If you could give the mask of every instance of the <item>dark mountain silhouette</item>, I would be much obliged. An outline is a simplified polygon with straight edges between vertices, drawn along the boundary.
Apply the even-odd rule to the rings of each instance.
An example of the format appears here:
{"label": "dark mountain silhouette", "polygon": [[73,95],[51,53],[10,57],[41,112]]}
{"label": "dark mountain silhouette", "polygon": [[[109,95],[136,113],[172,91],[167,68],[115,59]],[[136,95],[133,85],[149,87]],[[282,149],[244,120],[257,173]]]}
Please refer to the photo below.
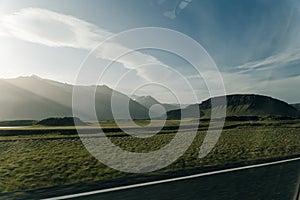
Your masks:
{"label": "dark mountain silhouette", "polygon": [[[182,109],[172,110],[168,112],[167,113],[167,119],[173,120],[177,120],[181,119],[181,115],[184,118],[199,118],[199,113],[201,118],[203,115],[204,117],[205,113],[199,109],[199,105],[198,104],[194,104],[194,105],[187,106],[186,108]],[[197,110],[198,108],[198,112]]]}
{"label": "dark mountain silhouette", "polygon": [[74,117],[64,117],[62,118],[50,118],[44,119],[38,122],[37,121],[37,125],[50,126],[74,126],[76,121],[76,125],[80,126],[84,126],[88,125],[87,123],[82,121],[78,118]]}
{"label": "dark mountain silhouette", "polygon": [[[229,95],[226,97],[227,101],[226,116],[228,117],[235,116],[239,117],[244,116],[271,117],[282,117],[295,118],[299,117],[299,112],[297,109],[283,101],[266,96],[261,95],[249,94],[236,94],[234,95]],[[173,119],[180,119],[180,113],[182,112],[189,113],[195,109],[199,109],[201,113],[201,118],[210,118],[212,112],[218,113],[218,111],[224,109],[224,105],[220,100],[224,97],[214,97],[216,104],[212,109],[211,104],[211,99],[204,101],[200,104],[191,105],[184,109],[180,110],[171,111],[167,113],[168,118]]]}
{"label": "dark mountain silhouette", "polygon": [[292,106],[298,110],[300,111],[300,103],[296,103],[298,104],[291,104],[291,106]]}
{"label": "dark mountain silhouette", "polygon": [[[1,92],[0,101],[1,106],[0,115],[0,120],[31,119],[39,120],[51,117],[59,117],[72,116],[72,99],[73,85],[58,82],[44,79],[34,76],[30,77],[21,77],[13,79],[0,79],[0,94]],[[96,89],[95,100],[96,112],[99,119],[113,119],[111,108],[111,94],[114,92],[118,106],[128,105],[127,102],[129,102],[131,116],[135,119],[148,119],[148,109],[136,102],[132,100],[127,96],[119,92],[114,91],[106,86],[97,86]],[[96,86],[79,86],[83,95],[87,94],[89,90],[94,90]],[[81,119],[86,120],[86,119],[80,116]]]}
{"label": "dark mountain silhouette", "polygon": [[1,127],[5,127],[9,126],[13,127],[18,126],[32,126],[36,124],[38,122],[35,120],[14,120],[10,121],[1,121],[0,124]]}

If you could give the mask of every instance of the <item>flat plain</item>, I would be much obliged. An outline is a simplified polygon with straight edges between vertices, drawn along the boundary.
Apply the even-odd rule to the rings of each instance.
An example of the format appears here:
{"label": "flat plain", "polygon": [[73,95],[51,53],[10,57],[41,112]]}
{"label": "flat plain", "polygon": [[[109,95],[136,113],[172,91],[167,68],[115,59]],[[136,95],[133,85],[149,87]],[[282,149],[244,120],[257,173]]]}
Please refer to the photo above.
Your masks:
{"label": "flat plain", "polygon": [[[233,166],[241,166],[249,164],[300,156],[300,120],[287,120],[281,121],[265,120],[263,121],[250,121],[244,122],[236,121],[226,122],[221,136],[216,146],[205,158],[198,158],[199,149],[205,136],[208,122],[200,122],[197,135],[189,149],[175,162],[167,167],[155,172],[144,174],[133,174],[117,171],[106,166],[92,156],[85,148],[76,132],[75,127],[48,127],[38,126],[13,128],[15,127],[4,128],[0,130],[0,196],[8,193],[42,188],[87,185],[101,181],[109,185],[109,180],[133,180],[142,181],[148,178],[166,175],[174,176],[195,171],[201,171],[226,168]],[[144,139],[132,137],[119,130],[113,122],[105,121],[99,122],[113,143],[128,151],[137,152],[148,152],[156,150],[169,143],[177,131],[179,121],[169,120],[159,134],[152,137]],[[87,132],[91,131],[90,135],[97,135],[96,126],[92,125],[88,127],[83,127]],[[186,131],[195,121],[185,121]],[[139,125],[147,125],[148,121],[139,121]]]}

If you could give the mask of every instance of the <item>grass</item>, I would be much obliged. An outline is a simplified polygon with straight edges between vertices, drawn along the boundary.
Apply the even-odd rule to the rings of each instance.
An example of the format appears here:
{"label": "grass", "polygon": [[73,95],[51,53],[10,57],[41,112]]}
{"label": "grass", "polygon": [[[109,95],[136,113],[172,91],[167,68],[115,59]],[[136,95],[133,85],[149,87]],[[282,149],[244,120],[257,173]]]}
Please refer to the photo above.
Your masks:
{"label": "grass", "polygon": [[38,121],[32,120],[15,120],[11,121],[0,121],[0,126],[4,126],[2,127],[9,126],[30,126],[36,123]]}
{"label": "grass", "polygon": [[[20,134],[16,134],[5,136],[0,136],[0,192],[20,191],[32,189],[78,183],[80,182],[84,183],[102,180],[109,180],[115,178],[130,177],[134,175],[117,171],[104,165],[97,160],[85,149],[77,135],[66,135],[61,132],[62,126],[52,131],[43,133],[44,127],[31,127],[27,129],[37,129],[41,131],[32,135]],[[252,161],[279,158],[300,155],[300,140],[299,121],[294,120],[290,121],[272,121],[250,122],[230,122],[226,123],[225,128],[217,144],[210,154],[202,159],[198,158],[199,149],[206,133],[205,128],[207,124],[202,124],[194,141],[186,153],[171,165],[154,173],[157,174],[168,172],[213,166],[252,162]],[[108,132],[112,142],[124,149],[135,152],[147,152],[156,150],[167,144],[174,136],[173,132],[165,128],[161,133],[150,138],[144,139],[130,137],[123,133],[117,132]],[[178,125],[178,121],[167,121],[169,127]],[[116,126],[111,122],[107,122],[106,127],[109,128]]]}

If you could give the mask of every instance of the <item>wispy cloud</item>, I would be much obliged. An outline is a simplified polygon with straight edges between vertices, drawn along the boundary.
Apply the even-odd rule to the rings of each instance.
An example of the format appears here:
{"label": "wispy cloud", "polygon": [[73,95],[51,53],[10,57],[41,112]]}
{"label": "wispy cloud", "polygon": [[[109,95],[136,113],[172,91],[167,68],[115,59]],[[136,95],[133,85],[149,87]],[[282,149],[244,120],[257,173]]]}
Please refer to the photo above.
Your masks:
{"label": "wispy cloud", "polygon": [[243,93],[247,94],[251,93],[258,94],[262,94],[270,96],[284,100],[288,102],[299,102],[299,95],[298,88],[294,86],[300,85],[300,74],[292,77],[288,77],[277,79],[270,79],[267,77],[261,79],[251,74],[242,74],[236,73],[222,72],[222,76],[223,78],[226,91],[227,94],[234,94]]}
{"label": "wispy cloud", "polygon": [[115,61],[117,58],[117,62],[118,62],[122,63],[125,68],[130,69],[134,69],[138,72],[136,73],[141,76],[147,80],[152,81],[151,76],[148,76],[148,73],[143,70],[143,69],[139,67],[142,65],[151,65],[155,64],[160,65],[164,65],[164,64],[152,56],[138,51],[133,51],[129,48],[126,47],[122,45],[121,44],[108,42],[101,45],[101,48],[97,49],[95,56],[99,58]]}
{"label": "wispy cloud", "polygon": [[287,65],[296,61],[300,61],[300,48],[294,48],[296,49],[291,49],[287,50],[275,55],[270,56],[266,58],[259,60],[248,62],[244,64],[237,66],[233,67],[233,69],[238,70],[240,74],[241,73],[248,73],[253,71],[257,71],[270,70],[278,67],[282,67]]}
{"label": "wispy cloud", "polygon": [[68,47],[90,49],[95,45],[95,42],[103,40],[106,37],[112,34],[108,31],[100,28],[92,24],[69,15],[65,15],[44,9],[36,8],[25,8],[12,14],[1,16],[0,24],[2,30],[5,34],[22,40],[54,47]]}
{"label": "wispy cloud", "polygon": [[[102,29],[93,24],[69,15],[66,15],[44,9],[36,8],[24,8],[17,12],[2,16],[0,20],[0,36],[7,36],[14,37],[18,39],[52,47],[68,47],[81,49],[92,50],[97,45],[108,37],[115,34],[107,30]],[[154,57],[150,55],[136,51],[132,51],[128,48],[118,43],[107,43],[98,49],[95,55],[99,58],[107,60],[114,60],[120,55],[125,52],[132,52],[127,55],[119,58],[117,62],[121,63],[126,69],[135,69],[138,65],[154,63],[164,65]],[[151,78],[142,70],[137,69],[137,74],[146,79]]]}
{"label": "wispy cloud", "polygon": [[172,10],[164,12],[164,16],[169,18],[173,20],[174,19],[175,19],[178,14],[189,5],[192,1],[193,0],[179,0],[176,4],[176,5]]}

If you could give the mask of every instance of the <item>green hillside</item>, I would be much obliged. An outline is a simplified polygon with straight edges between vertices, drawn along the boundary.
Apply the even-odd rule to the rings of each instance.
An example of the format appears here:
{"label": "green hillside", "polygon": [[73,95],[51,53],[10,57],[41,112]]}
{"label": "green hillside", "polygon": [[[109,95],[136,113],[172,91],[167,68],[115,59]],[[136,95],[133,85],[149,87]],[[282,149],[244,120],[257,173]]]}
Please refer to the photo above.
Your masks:
{"label": "green hillside", "polygon": [[[300,116],[299,111],[292,106],[283,101],[266,96],[261,95],[249,94],[238,94],[234,95],[228,95],[227,98],[226,117],[235,116],[247,116],[270,117],[286,117],[297,118]],[[201,114],[201,118],[210,118],[211,112],[215,112],[218,116],[218,111],[224,109],[224,105],[220,101],[222,97],[215,97],[213,98],[216,105],[211,109],[211,99],[202,102],[201,104],[191,105],[181,111],[188,112],[199,107]],[[172,111],[168,113],[168,117],[174,119],[176,118],[176,114],[181,113],[178,111]]]}
{"label": "green hillside", "polygon": [[[180,120],[182,116],[182,118],[198,118],[198,114],[200,114],[200,118],[201,117],[205,116],[205,113],[203,111],[199,110],[199,105],[191,105],[184,109],[180,109],[174,110],[167,112],[167,118],[170,120]],[[197,111],[198,108],[198,113]]]}
{"label": "green hillside", "polygon": [[291,106],[292,106],[298,110],[299,112],[300,110],[300,103],[296,103],[298,104],[291,104]]}
{"label": "green hillside", "polygon": [[37,125],[50,126],[75,126],[75,121],[76,123],[76,125],[83,126],[89,125],[88,124],[82,121],[78,118],[74,117],[64,117],[62,118],[50,118],[44,119],[38,122],[37,121]]}

